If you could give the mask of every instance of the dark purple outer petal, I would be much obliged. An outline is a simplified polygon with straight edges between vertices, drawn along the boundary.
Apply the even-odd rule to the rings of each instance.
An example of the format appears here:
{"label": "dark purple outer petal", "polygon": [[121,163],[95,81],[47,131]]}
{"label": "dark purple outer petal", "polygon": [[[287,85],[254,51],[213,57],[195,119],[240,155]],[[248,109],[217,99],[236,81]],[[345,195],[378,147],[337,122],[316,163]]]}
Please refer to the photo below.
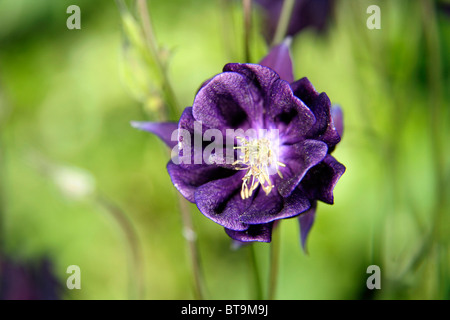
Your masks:
{"label": "dark purple outer petal", "polygon": [[259,64],[270,68],[277,72],[281,79],[291,83],[294,81],[292,61],[289,53],[291,40],[292,39],[288,38],[280,44],[272,48],[269,53]]}
{"label": "dark purple outer petal", "polygon": [[189,201],[195,203],[195,192],[197,188],[214,179],[220,179],[228,177],[236,173],[236,171],[223,168],[212,165],[205,165],[203,166],[199,165],[183,166],[175,164],[171,160],[167,165],[167,169],[172,182],[178,191]]}
{"label": "dark purple outer petal", "polygon": [[275,183],[281,196],[286,197],[290,195],[300,182],[309,169],[323,160],[327,153],[328,148],[324,142],[313,140],[305,140],[296,144],[288,146],[282,146],[280,150],[282,156],[279,160],[287,166],[283,168],[282,167],[278,168],[284,177],[275,176]]}
{"label": "dark purple outer petal", "polygon": [[308,209],[310,206],[310,202],[303,191],[304,190],[298,189],[294,190],[290,196],[286,198],[281,197],[275,189],[267,196],[260,187],[257,194],[253,199],[252,203],[240,217],[240,220],[245,223],[250,225],[259,224],[263,224],[277,220],[293,217]]}
{"label": "dark purple outer petal", "polygon": [[271,129],[278,128],[280,131],[280,137],[284,143],[288,143],[292,144],[304,139],[304,137],[311,129],[316,120],[314,115],[308,107],[299,99],[295,96],[289,84],[279,78],[278,74],[271,69],[260,65],[252,64],[235,64],[227,64],[224,68],[225,71],[230,71],[241,74],[247,78],[248,83],[248,87],[253,88],[248,92],[255,95],[251,100],[258,106],[250,109],[253,113],[247,112],[254,128],[260,128]]}
{"label": "dark purple outer petal", "polygon": [[332,205],[334,201],[333,196],[333,191],[336,184],[339,179],[347,169],[332,156],[328,154],[321,163],[311,168],[306,174],[301,183],[302,187],[307,193],[309,198],[319,200]]}
{"label": "dark purple outer petal", "polygon": [[309,210],[301,214],[298,219],[299,219],[300,231],[301,244],[304,251],[308,251],[306,249],[306,244],[307,238],[312,227],[315,219],[317,203],[315,202],[314,202]]}
{"label": "dark purple outer petal", "polygon": [[[231,72],[238,73],[246,77],[248,85],[252,87],[258,95],[258,96],[252,98],[257,100],[264,99],[271,94],[271,88],[274,82],[280,79],[279,75],[273,70],[269,68],[256,64],[251,64],[229,63],[224,66],[223,71],[226,72]],[[261,109],[256,111],[262,111]]]}
{"label": "dark purple outer petal", "polygon": [[235,174],[227,178],[211,181],[197,188],[195,192],[195,201],[200,211],[207,217],[219,224],[229,229],[242,231],[248,229],[248,225],[244,223],[240,220],[240,216],[251,204],[252,200],[251,198],[243,200],[240,195],[242,180],[245,172],[237,170]]}
{"label": "dark purple outer petal", "polygon": [[340,141],[340,137],[333,123],[331,115],[331,103],[327,95],[324,92],[319,94],[311,83],[307,78],[303,78],[291,84],[292,89],[295,95],[303,101],[311,110],[316,118],[316,122],[309,132],[306,136],[308,138],[321,140],[326,143],[331,150]]}
{"label": "dark purple outer petal", "polygon": [[291,144],[296,143],[304,139],[305,135],[309,132],[316,121],[314,114],[311,111],[301,100],[294,96],[292,91],[288,83],[284,81],[276,81],[272,87],[272,94],[268,100],[268,104],[270,107],[266,114],[266,128],[274,125],[280,130],[280,142],[287,144]]}
{"label": "dark purple outer petal", "polygon": [[[204,143],[202,137],[207,128],[204,126],[201,127],[201,131],[197,132],[194,125],[195,119],[192,113],[192,107],[187,107],[183,112],[180,118],[178,125],[179,130],[178,135],[179,154],[181,163],[180,165],[187,168],[194,169],[200,166],[205,166],[206,164],[203,158],[203,147]],[[190,159],[190,163],[184,163],[181,159],[184,159],[184,151],[191,155],[186,157]],[[199,140],[200,141],[199,145],[196,145],[195,140]],[[189,137],[184,137],[185,132]],[[196,161],[198,157],[201,161]]]}
{"label": "dark purple outer petal", "polygon": [[178,127],[177,123],[173,122],[163,122],[159,123],[155,122],[144,122],[132,121],[131,124],[133,127],[142,130],[147,131],[156,135],[169,147],[172,148],[177,145],[177,141],[171,141],[172,134]]}
{"label": "dark purple outer petal", "polygon": [[251,93],[252,88],[249,85],[249,81],[243,76],[237,73],[231,72],[225,72],[216,76],[207,83],[197,94],[194,100],[192,113],[195,120],[200,121],[208,128],[213,128],[221,130],[224,136],[226,133],[225,129],[236,129],[241,128],[245,130],[250,126],[249,119],[253,119],[262,111],[260,106],[257,102],[253,101],[253,97],[257,97],[257,93]]}
{"label": "dark purple outer petal", "polygon": [[267,242],[271,242],[273,222],[270,223],[254,225],[251,225],[247,230],[241,231],[232,230],[225,228],[225,232],[232,238],[239,241],[246,242],[252,241]]}

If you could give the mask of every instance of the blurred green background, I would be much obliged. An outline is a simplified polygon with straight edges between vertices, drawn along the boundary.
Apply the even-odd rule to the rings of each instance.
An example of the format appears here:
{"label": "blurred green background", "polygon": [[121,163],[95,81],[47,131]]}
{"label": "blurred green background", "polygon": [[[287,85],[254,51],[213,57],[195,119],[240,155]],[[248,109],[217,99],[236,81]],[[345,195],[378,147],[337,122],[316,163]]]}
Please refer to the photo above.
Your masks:
{"label": "blurred green background", "polygon": [[[52,269],[62,285],[61,298],[69,299],[191,299],[193,279],[175,190],[165,168],[168,158],[165,148],[156,137],[131,128],[129,121],[154,119],[161,102],[157,82],[145,62],[133,49],[133,32],[123,27],[124,11],[113,1],[0,0],[0,252],[14,261],[32,262],[46,256],[52,263]],[[333,17],[325,34],[304,30],[293,39],[292,52],[296,78],[307,76],[320,92],[325,91],[333,103],[341,105],[344,113],[344,136],[333,155],[348,168],[336,187],[334,205],[319,204],[316,221],[309,238],[307,255],[300,249],[297,220],[284,220],[280,225],[281,252],[276,299],[450,299],[449,205],[450,185],[449,137],[450,119],[450,19],[447,1],[336,1]],[[156,38],[168,65],[167,73],[180,107],[190,106],[201,82],[221,71],[227,62],[244,62],[243,12],[240,1],[151,0],[148,5]],[[206,218],[190,204],[206,287],[206,299],[252,299],[252,278],[247,247],[232,251],[230,240],[221,227]],[[252,62],[258,62],[268,51],[261,35],[260,10],[255,4],[250,46]],[[255,247],[265,291],[267,285],[270,244],[256,243]],[[81,290],[70,290],[65,287],[68,265],[79,265],[81,270]],[[373,3],[381,7],[381,30],[368,30],[366,8]],[[72,4],[81,7],[81,30],[68,30],[66,8]],[[382,278],[380,290],[367,290],[368,265],[380,265]],[[127,2],[128,10],[137,20],[127,20],[132,31],[140,19],[133,2]]]}

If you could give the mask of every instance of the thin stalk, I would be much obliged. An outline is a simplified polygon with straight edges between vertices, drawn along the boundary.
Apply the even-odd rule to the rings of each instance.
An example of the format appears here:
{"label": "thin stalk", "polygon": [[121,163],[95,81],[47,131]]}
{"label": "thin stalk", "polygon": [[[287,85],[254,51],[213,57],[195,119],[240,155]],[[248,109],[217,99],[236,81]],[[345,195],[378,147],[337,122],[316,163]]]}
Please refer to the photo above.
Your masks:
{"label": "thin stalk", "polygon": [[[6,175],[5,162],[6,164],[5,155],[5,144],[3,141],[3,136],[4,135],[0,134],[0,258],[4,248],[4,244],[5,224],[5,210],[6,212],[5,205],[6,199],[5,194],[6,186],[5,188],[6,179]],[[3,130],[2,134],[5,131]]]}
{"label": "thin stalk", "polygon": [[273,228],[272,239],[270,246],[270,264],[269,277],[268,296],[267,300],[271,300],[275,299],[278,280],[279,263],[280,253],[280,232],[279,228]]}
{"label": "thin stalk", "polygon": [[255,245],[253,243],[249,245],[249,262],[250,270],[252,274],[253,278],[254,294],[255,299],[258,300],[262,300],[263,298],[261,279],[260,272],[258,265],[257,260],[255,249]]}
{"label": "thin stalk", "polygon": [[116,205],[112,202],[101,196],[97,196],[95,200],[117,223],[124,234],[129,250],[130,257],[129,262],[130,294],[130,298],[139,300],[143,299],[145,294],[144,290],[143,259],[141,253],[141,249],[137,233],[132,223],[124,212]]}
{"label": "thin stalk", "polygon": [[243,4],[244,20],[244,52],[245,62],[247,63],[251,62],[250,47],[250,42],[251,28],[252,22],[251,24],[252,8],[252,0],[242,0]]}
{"label": "thin stalk", "polygon": [[190,256],[191,267],[194,278],[194,295],[196,299],[200,300],[204,300],[204,284],[203,273],[201,268],[200,257],[198,251],[196,240],[196,234],[195,234],[192,220],[189,208],[188,208],[186,200],[179,194],[177,194],[181,215],[183,227],[183,235],[186,240]]}
{"label": "thin stalk", "polygon": [[[144,33],[149,51],[153,58],[155,59],[157,66],[163,77],[165,97],[171,110],[172,117],[173,117],[178,109],[178,103],[176,97],[169,80],[166,68],[160,59],[159,50],[149,14],[146,0],[137,0],[137,5]],[[183,230],[189,251],[192,270],[194,278],[194,294],[197,299],[204,299],[203,286],[203,275],[200,266],[200,259],[195,237],[195,234],[190,212],[185,199],[180,195],[178,193],[178,200],[183,226]],[[160,121],[167,121],[167,114],[159,114]]]}
{"label": "thin stalk", "polygon": [[234,42],[236,31],[234,18],[232,10],[232,2],[228,0],[220,0],[221,20],[221,25],[222,29],[221,36],[223,43],[224,48],[223,49],[226,53],[227,60],[230,61],[236,60],[237,52],[235,48],[236,46]]}
{"label": "thin stalk", "polygon": [[5,234],[6,230],[5,225],[6,208],[7,204],[6,194],[7,186],[7,175],[6,150],[6,132],[8,120],[10,113],[10,107],[11,105],[4,96],[2,90],[2,83],[0,83],[0,108],[2,109],[0,113],[0,180],[0,259],[1,259],[5,245]]}
{"label": "thin stalk", "polygon": [[293,9],[295,1],[296,0],[284,0],[283,6],[281,11],[276,30],[275,34],[272,41],[272,46],[276,45],[282,42],[287,32]]}
{"label": "thin stalk", "polygon": [[148,9],[146,0],[137,0],[137,4],[138,10],[142,25],[143,31],[146,41],[149,52],[151,56],[154,60],[160,74],[161,74],[163,81],[163,91],[169,110],[170,116],[176,116],[178,110],[178,104],[176,96],[170,82],[166,66],[162,62],[160,58],[160,49],[157,43],[151,20]]}
{"label": "thin stalk", "polygon": [[445,209],[447,189],[447,184],[445,180],[445,159],[442,145],[441,132],[445,129],[442,122],[442,103],[441,99],[442,95],[441,76],[441,60],[438,30],[436,23],[436,15],[433,1],[426,0],[422,0],[422,17],[426,47],[428,56],[427,71],[429,90],[429,105],[431,113],[430,121],[431,141],[435,173],[437,196],[435,202],[433,220],[430,232],[424,239],[417,253],[411,260],[406,268],[400,275],[400,279],[405,276],[408,272],[412,272],[417,269],[429,254],[437,243],[435,238],[438,238]]}

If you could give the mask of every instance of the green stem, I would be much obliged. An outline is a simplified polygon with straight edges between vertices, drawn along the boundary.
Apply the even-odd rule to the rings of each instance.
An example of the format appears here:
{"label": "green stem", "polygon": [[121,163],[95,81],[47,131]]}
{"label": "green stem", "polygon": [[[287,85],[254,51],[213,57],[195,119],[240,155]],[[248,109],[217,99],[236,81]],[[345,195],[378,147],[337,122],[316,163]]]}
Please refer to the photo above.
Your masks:
{"label": "green stem", "polygon": [[296,0],[284,0],[284,1],[281,13],[279,19],[274,37],[272,41],[272,46],[276,45],[282,42],[287,32],[288,27],[295,1]]}
{"label": "green stem", "polygon": [[272,239],[270,246],[270,264],[269,279],[268,296],[268,300],[272,300],[275,299],[278,280],[279,261],[280,253],[280,232],[279,228],[273,228]]}
{"label": "green stem", "polygon": [[137,5],[142,25],[143,31],[151,58],[154,60],[159,72],[162,77],[163,81],[163,93],[169,109],[169,115],[174,118],[177,114],[179,109],[178,106],[178,102],[174,91],[170,82],[168,74],[166,65],[161,61],[160,56],[160,49],[157,43],[151,20],[148,9],[146,0],[137,0]]}
{"label": "green stem", "polygon": [[253,276],[254,295],[256,300],[263,300],[262,287],[260,273],[258,266],[255,248],[255,243],[254,245],[253,243],[249,245],[249,261],[251,272]]}
{"label": "green stem", "polygon": [[428,57],[427,70],[429,89],[429,105],[431,112],[430,122],[431,140],[435,173],[437,195],[435,199],[433,220],[430,232],[424,239],[417,253],[411,260],[405,270],[400,274],[399,279],[402,279],[408,273],[416,270],[431,252],[438,243],[440,235],[440,230],[446,207],[447,183],[445,180],[445,160],[441,137],[443,136],[442,132],[445,128],[442,122],[442,103],[441,99],[442,95],[441,78],[441,60],[438,29],[436,23],[436,16],[433,1],[425,0],[421,0],[425,40]]}
{"label": "green stem", "polygon": [[235,24],[232,8],[233,3],[228,0],[220,0],[221,20],[221,28],[222,26],[221,39],[223,40],[223,44],[224,48],[223,49],[226,53],[227,60],[230,61],[237,60],[235,58],[238,54],[235,48],[236,46],[234,42],[235,37],[236,33]]}
{"label": "green stem", "polygon": [[143,299],[145,294],[144,286],[143,265],[143,261],[141,253],[141,249],[137,233],[132,223],[124,212],[116,205],[112,202],[101,196],[97,196],[95,200],[117,223],[123,232],[128,245],[130,258],[129,260],[130,296],[131,299]]}
{"label": "green stem", "polygon": [[[6,181],[6,177],[5,162],[6,164],[5,155],[5,144],[3,141],[3,135],[0,134],[0,258],[4,248],[4,243],[5,227],[4,215],[5,217],[5,208],[6,198],[4,193],[6,189],[5,185]],[[3,126],[4,129],[4,123]]]}
{"label": "green stem", "polygon": [[204,300],[204,287],[203,283],[204,283],[203,273],[201,267],[200,258],[196,241],[196,234],[195,234],[192,220],[190,211],[187,205],[187,201],[180,195],[182,194],[177,194],[178,198],[182,221],[183,227],[183,235],[186,240],[190,257],[191,267],[194,279],[194,285],[193,287],[194,291],[194,295],[197,300]]}
{"label": "green stem", "polygon": [[[137,0],[138,9],[145,37],[150,54],[155,61],[158,68],[163,78],[164,93],[167,102],[170,109],[169,114],[175,116],[178,109],[178,103],[174,92],[170,83],[166,67],[160,59],[159,50],[147,6],[146,0]],[[185,237],[190,256],[191,267],[194,279],[194,294],[197,299],[204,299],[203,286],[203,274],[200,265],[200,259],[195,237],[195,234],[190,212],[185,199],[180,195],[178,193],[178,199],[179,205]],[[167,121],[169,117],[166,112],[159,115],[159,121]]]}
{"label": "green stem", "polygon": [[252,0],[243,0],[244,23],[244,40],[245,62],[249,64],[251,58],[250,53],[250,44],[251,24],[252,4]]}

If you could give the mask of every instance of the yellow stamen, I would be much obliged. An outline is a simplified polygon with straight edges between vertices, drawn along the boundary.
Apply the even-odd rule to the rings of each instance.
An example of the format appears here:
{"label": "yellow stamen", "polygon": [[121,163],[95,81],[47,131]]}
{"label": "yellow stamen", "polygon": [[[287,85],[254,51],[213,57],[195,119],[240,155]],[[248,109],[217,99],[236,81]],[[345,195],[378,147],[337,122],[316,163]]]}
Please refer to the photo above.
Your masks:
{"label": "yellow stamen", "polygon": [[[248,139],[241,137],[236,137],[241,143],[241,145],[233,148],[238,149],[242,152],[239,159],[234,162],[233,165],[243,165],[244,167],[235,168],[238,170],[248,170],[244,176],[240,195],[242,199],[246,199],[252,196],[253,193],[260,184],[266,195],[270,194],[274,186],[271,181],[269,175],[269,169],[273,163],[276,165],[277,172],[280,177],[283,178],[282,174],[278,169],[278,167],[286,167],[283,163],[276,161],[276,155],[272,152],[270,140],[266,138],[258,139]],[[250,188],[249,186],[250,180],[251,179]]]}

